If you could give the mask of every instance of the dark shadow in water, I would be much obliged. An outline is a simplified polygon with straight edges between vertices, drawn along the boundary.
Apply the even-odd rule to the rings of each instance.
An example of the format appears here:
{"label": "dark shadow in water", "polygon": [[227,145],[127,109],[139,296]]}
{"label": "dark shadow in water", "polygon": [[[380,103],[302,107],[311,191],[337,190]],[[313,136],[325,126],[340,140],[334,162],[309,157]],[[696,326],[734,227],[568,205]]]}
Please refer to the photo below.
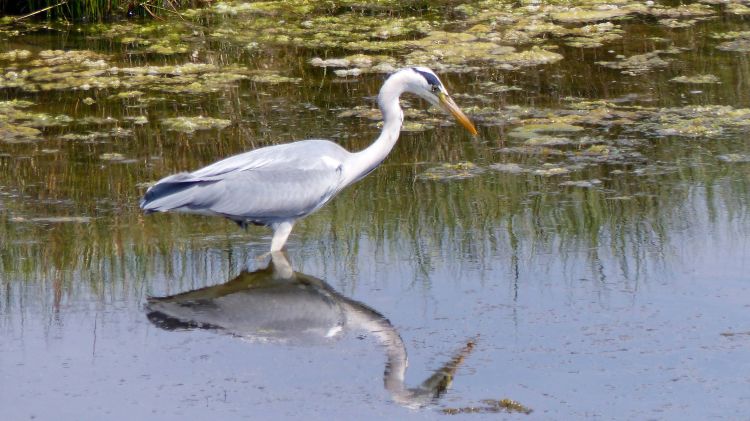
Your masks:
{"label": "dark shadow in water", "polygon": [[189,329],[208,329],[219,330],[241,337],[255,340],[259,343],[319,343],[348,331],[363,331],[373,335],[383,347],[387,356],[383,384],[398,404],[410,407],[419,407],[436,403],[449,387],[455,372],[474,346],[474,342],[470,341],[455,353],[454,357],[418,386],[413,388],[406,387],[404,380],[407,364],[407,353],[403,340],[388,319],[367,305],[343,296],[322,280],[294,271],[282,253],[273,253],[268,267],[252,272],[245,271],[224,284],[199,289],[170,296],[149,298],[146,309],[149,320],[157,326],[166,330]]}

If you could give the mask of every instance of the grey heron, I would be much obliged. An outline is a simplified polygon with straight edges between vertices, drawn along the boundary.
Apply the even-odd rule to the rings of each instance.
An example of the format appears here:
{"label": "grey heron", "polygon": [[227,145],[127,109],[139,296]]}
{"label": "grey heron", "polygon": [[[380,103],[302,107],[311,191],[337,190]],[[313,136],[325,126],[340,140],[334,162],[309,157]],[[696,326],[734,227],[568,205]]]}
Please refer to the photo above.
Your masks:
{"label": "grey heron", "polygon": [[344,188],[365,177],[383,161],[397,142],[403,120],[399,99],[402,93],[410,92],[448,111],[474,136],[477,132],[473,124],[454,102],[436,74],[423,66],[398,70],[386,79],[378,94],[378,104],[383,117],[382,133],[370,146],[359,152],[351,153],[331,141],[315,139],[265,147],[229,157],[190,173],[178,173],[162,179],[148,189],[139,206],[147,213],[171,211],[227,217],[243,227],[249,223],[272,227],[271,252],[282,250],[296,221],[319,209]]}

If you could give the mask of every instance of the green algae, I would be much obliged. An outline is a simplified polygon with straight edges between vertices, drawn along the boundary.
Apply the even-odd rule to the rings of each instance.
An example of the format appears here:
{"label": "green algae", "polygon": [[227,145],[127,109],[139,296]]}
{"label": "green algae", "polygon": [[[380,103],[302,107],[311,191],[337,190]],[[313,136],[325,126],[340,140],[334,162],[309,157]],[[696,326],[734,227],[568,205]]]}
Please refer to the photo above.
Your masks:
{"label": "green algae", "polygon": [[417,178],[422,180],[445,181],[465,179],[475,177],[485,171],[482,168],[470,162],[461,162],[453,164],[448,163],[433,167],[418,175]]}
{"label": "green algae", "polygon": [[190,117],[180,116],[182,117],[168,118],[162,119],[161,123],[165,128],[167,130],[190,134],[200,130],[205,130],[216,129],[220,130],[225,128],[232,124],[230,120],[202,116]]}
{"label": "green algae", "polygon": [[412,43],[418,49],[406,55],[404,65],[423,65],[446,71],[468,71],[473,69],[467,65],[476,62],[488,62],[508,70],[523,67],[529,67],[554,63],[564,59],[561,54],[536,46],[524,51],[516,51],[516,48],[482,40],[471,34],[465,33],[455,33],[440,31],[432,31],[428,36]]}
{"label": "green algae", "polygon": [[367,106],[357,106],[350,109],[341,112],[337,114],[337,118],[345,118],[354,117],[367,119],[372,120],[382,120],[382,114],[380,110],[376,108],[371,108]]}
{"label": "green algae", "polygon": [[569,174],[571,171],[571,169],[563,166],[559,166],[555,164],[545,163],[543,168],[537,169],[532,171],[532,174],[545,177],[549,177]]}
{"label": "green algae", "polygon": [[31,102],[22,100],[12,100],[8,101],[0,101],[0,141],[7,143],[26,143],[36,141],[42,139],[43,130],[54,127],[61,127],[69,125],[73,120],[71,117],[63,114],[50,114],[30,111],[26,110],[35,104]]}
{"label": "green algae", "polygon": [[42,132],[36,128],[15,124],[11,124],[6,122],[0,121],[0,141],[7,143],[26,143],[35,141],[40,139]]}
{"label": "green algae", "polygon": [[524,145],[531,146],[543,146],[547,147],[560,146],[570,145],[574,142],[571,139],[563,137],[550,136],[544,135],[539,136],[535,136],[531,137],[524,141]]}
{"label": "green algae", "polygon": [[598,61],[597,64],[611,69],[622,70],[622,73],[633,76],[642,74],[660,68],[668,67],[671,60],[662,58],[660,55],[665,51],[658,50],[652,52],[630,56],[619,61]]}
{"label": "green algae", "polygon": [[0,54],[0,60],[14,62],[20,60],[25,60],[31,57],[32,53],[27,50],[12,50]]}
{"label": "green algae", "polygon": [[716,48],[723,51],[736,52],[740,52],[745,53],[750,52],[750,34],[746,32],[741,32],[743,33],[738,33],[734,40],[730,41],[726,41],[719,44]]}
{"label": "green algae", "polygon": [[728,106],[690,106],[686,107],[661,108],[647,119],[635,125],[634,129],[643,132],[651,132],[661,136],[675,136],[691,138],[714,138],[729,130],[746,130],[750,125],[750,109],[738,109]]}
{"label": "green algae", "polygon": [[578,132],[584,129],[583,127],[563,122],[549,122],[551,123],[539,124],[527,124],[516,128],[507,135],[512,138],[529,139],[539,138],[544,139],[546,138],[539,136],[544,133],[571,133]]}
{"label": "green algae", "polygon": [[126,99],[131,99],[140,97],[145,94],[144,93],[140,91],[134,90],[136,91],[128,91],[120,92],[115,95],[114,95],[109,98]]}
{"label": "green algae", "polygon": [[747,6],[743,4],[736,3],[733,3],[728,5],[727,6],[725,10],[728,13],[739,15],[750,15],[750,7]]}
{"label": "green algae", "polygon": [[78,133],[68,133],[59,137],[59,139],[70,141],[77,141],[90,142],[102,139],[110,138],[110,134],[106,132],[94,131],[96,132]]}
{"label": "green algae", "polygon": [[565,153],[559,149],[539,146],[525,146],[504,147],[497,150],[499,153],[539,157],[543,158],[554,157],[561,157],[565,155]]}
{"label": "green algae", "polygon": [[681,76],[670,79],[670,83],[671,82],[690,84],[713,84],[720,83],[720,80],[717,76],[709,74],[701,74],[703,75],[687,76]]}
{"label": "green algae", "polygon": [[623,8],[613,6],[613,7],[598,9],[594,9],[572,8],[566,11],[551,13],[551,18],[555,21],[563,23],[583,23],[596,22],[621,18],[635,12],[635,9]]}
{"label": "green algae", "polygon": [[266,72],[259,74],[253,75],[249,79],[256,83],[274,84],[291,83],[295,84],[300,83],[303,79],[299,78],[283,76],[275,72]]}
{"label": "green algae", "polygon": [[665,19],[659,19],[659,24],[672,29],[687,28],[695,25],[699,21],[696,19],[681,19],[683,20],[672,18],[667,18]]}
{"label": "green algae", "polygon": [[347,68],[334,70],[335,74],[340,77],[358,76],[364,73],[389,73],[395,71],[399,64],[395,59],[389,56],[381,55],[372,55],[359,54],[338,58],[323,59],[318,56],[310,60],[310,64],[315,67],[334,68]]}
{"label": "green algae", "polygon": [[682,4],[675,7],[671,7],[659,5],[653,7],[649,9],[648,14],[658,18],[706,18],[716,15],[716,12],[708,5],[697,3],[690,4]]}
{"label": "green algae", "polygon": [[724,32],[719,32],[710,34],[709,37],[714,39],[723,40],[733,40],[739,38],[750,38],[750,31],[728,31]]}
{"label": "green algae", "polygon": [[[29,62],[30,68],[19,71],[10,71],[0,75],[0,88],[16,88],[29,92],[61,90],[87,90],[124,89],[109,98],[129,99],[143,96],[148,91],[196,95],[219,91],[236,86],[243,80],[250,78],[252,72],[237,66],[218,66],[214,64],[189,62],[173,65],[157,66],[121,67],[113,66],[105,56],[93,52],[82,50],[61,51],[57,50],[48,50],[38,53],[35,59]],[[279,83],[285,79],[269,77],[267,83]],[[261,75],[273,75],[274,71],[265,71]],[[264,82],[263,78],[259,76],[257,81]],[[292,78],[286,82],[295,82]]]}

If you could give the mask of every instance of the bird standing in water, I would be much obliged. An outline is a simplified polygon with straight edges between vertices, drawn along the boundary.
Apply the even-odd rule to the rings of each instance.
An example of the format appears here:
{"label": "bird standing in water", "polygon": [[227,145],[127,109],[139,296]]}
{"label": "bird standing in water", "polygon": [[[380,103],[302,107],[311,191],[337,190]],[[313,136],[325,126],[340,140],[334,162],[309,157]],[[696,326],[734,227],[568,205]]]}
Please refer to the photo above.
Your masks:
{"label": "bird standing in water", "polygon": [[379,137],[366,149],[353,153],[330,141],[314,139],[260,148],[230,157],[190,173],[178,173],[162,179],[148,189],[139,206],[147,213],[172,211],[226,217],[244,227],[249,223],[272,227],[271,253],[282,249],[296,221],[319,209],[343,189],[369,174],[386,158],[398,139],[403,120],[403,113],[398,99],[402,93],[410,92],[448,111],[474,136],[477,132],[473,124],[454,102],[435,73],[423,66],[401,69],[388,77],[379,92],[378,103],[383,116],[383,128]]}

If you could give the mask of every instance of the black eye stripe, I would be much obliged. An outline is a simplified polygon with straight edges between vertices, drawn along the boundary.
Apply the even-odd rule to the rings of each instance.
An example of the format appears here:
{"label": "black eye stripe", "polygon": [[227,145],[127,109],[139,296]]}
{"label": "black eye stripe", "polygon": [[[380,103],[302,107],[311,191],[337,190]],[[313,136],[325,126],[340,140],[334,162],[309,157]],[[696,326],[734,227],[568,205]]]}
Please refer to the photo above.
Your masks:
{"label": "black eye stripe", "polygon": [[436,76],[430,73],[422,71],[416,68],[412,68],[413,70],[423,76],[430,85],[437,86],[441,86],[441,84],[439,80],[438,80]]}

